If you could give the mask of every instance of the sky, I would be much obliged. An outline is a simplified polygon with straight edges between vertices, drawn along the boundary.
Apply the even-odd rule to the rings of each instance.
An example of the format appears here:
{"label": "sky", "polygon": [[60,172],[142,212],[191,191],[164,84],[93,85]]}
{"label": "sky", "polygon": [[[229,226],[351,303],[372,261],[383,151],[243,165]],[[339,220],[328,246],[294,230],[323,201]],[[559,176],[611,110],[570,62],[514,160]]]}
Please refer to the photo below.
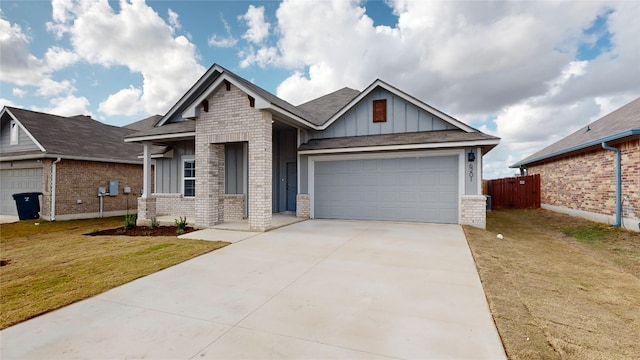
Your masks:
{"label": "sky", "polygon": [[378,78],[475,128],[501,138],[501,143],[484,157],[484,179],[513,176],[518,172],[507,167],[640,96],[640,1],[467,1],[367,0],[199,1],[89,0],[19,1],[1,0],[0,5],[0,106],[12,106],[66,116],[84,114],[111,125],[122,126],[155,114],[164,114],[215,62],[295,105],[345,87],[363,90]]}

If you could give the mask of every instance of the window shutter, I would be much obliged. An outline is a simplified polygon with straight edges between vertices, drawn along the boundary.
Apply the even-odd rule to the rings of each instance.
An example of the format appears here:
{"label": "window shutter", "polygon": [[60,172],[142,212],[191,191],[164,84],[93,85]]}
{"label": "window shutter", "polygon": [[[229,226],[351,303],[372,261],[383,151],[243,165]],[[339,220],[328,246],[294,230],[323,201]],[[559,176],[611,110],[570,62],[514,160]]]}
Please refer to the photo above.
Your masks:
{"label": "window shutter", "polygon": [[373,121],[374,123],[379,122],[386,122],[386,117],[387,113],[386,108],[386,99],[381,99],[383,100],[374,100],[373,103]]}

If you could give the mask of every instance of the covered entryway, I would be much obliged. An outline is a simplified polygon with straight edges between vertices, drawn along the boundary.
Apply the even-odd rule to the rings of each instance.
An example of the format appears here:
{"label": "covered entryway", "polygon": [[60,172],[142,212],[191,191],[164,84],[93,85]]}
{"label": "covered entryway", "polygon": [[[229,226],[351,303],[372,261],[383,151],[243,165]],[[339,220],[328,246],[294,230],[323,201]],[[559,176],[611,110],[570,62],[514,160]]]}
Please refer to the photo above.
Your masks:
{"label": "covered entryway", "polygon": [[0,170],[0,194],[1,198],[0,205],[1,207],[0,214],[5,215],[17,215],[16,205],[12,195],[16,193],[29,192],[42,192],[42,167],[36,168],[26,168],[4,169]]}
{"label": "covered entryway", "polygon": [[459,196],[458,175],[458,156],[414,157],[318,161],[314,164],[314,218],[321,218],[401,221],[447,223],[458,223]]}

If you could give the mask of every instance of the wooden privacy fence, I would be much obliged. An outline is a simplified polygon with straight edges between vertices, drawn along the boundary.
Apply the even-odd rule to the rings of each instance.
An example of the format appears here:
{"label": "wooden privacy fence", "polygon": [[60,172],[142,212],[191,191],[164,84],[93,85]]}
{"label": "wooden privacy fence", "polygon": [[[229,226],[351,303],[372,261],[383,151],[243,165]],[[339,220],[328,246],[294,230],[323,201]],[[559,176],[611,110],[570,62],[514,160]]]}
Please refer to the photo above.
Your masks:
{"label": "wooden privacy fence", "polygon": [[487,191],[490,196],[491,209],[510,208],[519,208],[540,207],[541,200],[540,195],[540,174],[526,176],[514,177],[491,180],[487,181]]}

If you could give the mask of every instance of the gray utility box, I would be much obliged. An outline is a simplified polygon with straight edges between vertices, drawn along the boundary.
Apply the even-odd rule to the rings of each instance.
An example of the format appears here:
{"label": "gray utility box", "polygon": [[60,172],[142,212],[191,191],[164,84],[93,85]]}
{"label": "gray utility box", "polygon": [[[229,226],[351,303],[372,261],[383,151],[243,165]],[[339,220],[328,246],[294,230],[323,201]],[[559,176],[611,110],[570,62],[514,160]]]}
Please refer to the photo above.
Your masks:
{"label": "gray utility box", "polygon": [[108,182],[109,187],[108,185],[109,193],[108,191],[109,196],[117,196],[118,194],[119,182],[115,180],[112,180]]}

